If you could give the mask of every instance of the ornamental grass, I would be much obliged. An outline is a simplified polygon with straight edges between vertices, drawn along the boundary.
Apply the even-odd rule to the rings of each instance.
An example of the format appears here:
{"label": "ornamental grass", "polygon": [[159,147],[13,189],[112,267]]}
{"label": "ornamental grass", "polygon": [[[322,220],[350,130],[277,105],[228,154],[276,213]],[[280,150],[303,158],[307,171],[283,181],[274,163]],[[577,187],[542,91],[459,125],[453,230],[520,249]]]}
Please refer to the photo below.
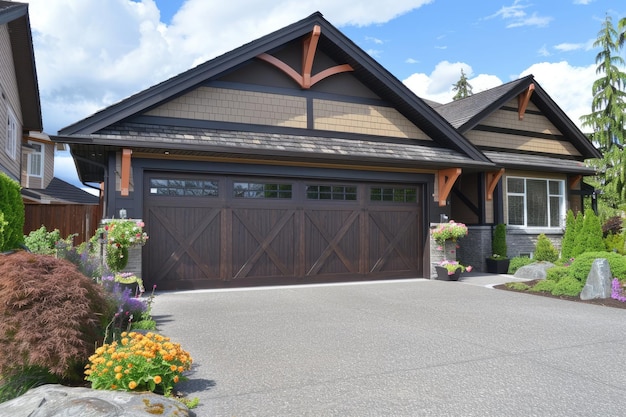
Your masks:
{"label": "ornamental grass", "polygon": [[192,357],[177,343],[171,342],[169,338],[151,332],[144,335],[136,332],[122,332],[120,342],[115,341],[97,348],[94,354],[89,358],[90,363],[86,365],[85,380],[92,382],[92,388],[97,389],[136,391],[148,391],[170,395],[175,384],[184,378],[183,372],[191,369]]}

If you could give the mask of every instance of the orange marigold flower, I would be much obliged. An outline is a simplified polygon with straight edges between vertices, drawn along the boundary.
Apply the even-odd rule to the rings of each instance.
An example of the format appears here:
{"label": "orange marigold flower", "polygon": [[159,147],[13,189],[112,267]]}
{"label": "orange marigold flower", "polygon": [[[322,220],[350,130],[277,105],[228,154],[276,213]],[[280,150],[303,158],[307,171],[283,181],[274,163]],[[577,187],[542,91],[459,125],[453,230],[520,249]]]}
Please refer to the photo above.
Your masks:
{"label": "orange marigold flower", "polygon": [[107,367],[109,367],[113,366],[113,361],[109,360],[106,364]]}
{"label": "orange marigold flower", "polygon": [[170,366],[170,370],[174,372],[177,370],[177,366],[173,364],[173,365]]}
{"label": "orange marigold flower", "polygon": [[179,376],[177,375],[175,375],[173,379],[174,384],[175,383],[178,383],[179,381]]}
{"label": "orange marigold flower", "polygon": [[111,385],[111,390],[116,390],[117,388],[118,387],[114,384]]}
{"label": "orange marigold flower", "polygon": [[124,338],[121,340],[121,344],[124,346],[128,345],[129,341],[129,339],[128,338]]}
{"label": "orange marigold flower", "polygon": [[137,387],[137,383],[134,381],[130,381],[128,387],[132,390],[136,388]]}
{"label": "orange marigold flower", "polygon": [[182,373],[184,371],[184,367],[183,366],[179,366],[178,368],[178,372]]}
{"label": "orange marigold flower", "polygon": [[162,381],[162,380],[161,376],[158,375],[154,377],[154,381],[156,384],[160,384]]}
{"label": "orange marigold flower", "polygon": [[118,380],[122,379],[123,375],[122,373],[117,373],[115,376],[116,379]]}
{"label": "orange marigold flower", "polygon": [[115,367],[114,370],[114,371],[118,373],[122,371],[123,367],[120,365],[119,365]]}

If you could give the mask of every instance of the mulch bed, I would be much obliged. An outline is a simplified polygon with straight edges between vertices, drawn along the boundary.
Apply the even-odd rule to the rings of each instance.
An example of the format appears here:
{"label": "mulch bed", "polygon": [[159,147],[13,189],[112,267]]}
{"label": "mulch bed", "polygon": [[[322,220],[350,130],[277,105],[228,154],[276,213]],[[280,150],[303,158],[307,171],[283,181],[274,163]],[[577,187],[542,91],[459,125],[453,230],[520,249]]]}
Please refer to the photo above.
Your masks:
{"label": "mulch bed", "polygon": [[[564,296],[556,296],[549,293],[543,292],[534,292],[521,290],[517,290],[512,288],[508,288],[506,284],[503,284],[492,287],[497,289],[528,294],[533,295],[559,299],[574,302],[598,305],[603,306],[624,309],[626,309],[626,302],[621,302],[612,298],[604,299],[582,300],[578,297]],[[532,286],[541,280],[533,280],[524,282],[525,284]]]}

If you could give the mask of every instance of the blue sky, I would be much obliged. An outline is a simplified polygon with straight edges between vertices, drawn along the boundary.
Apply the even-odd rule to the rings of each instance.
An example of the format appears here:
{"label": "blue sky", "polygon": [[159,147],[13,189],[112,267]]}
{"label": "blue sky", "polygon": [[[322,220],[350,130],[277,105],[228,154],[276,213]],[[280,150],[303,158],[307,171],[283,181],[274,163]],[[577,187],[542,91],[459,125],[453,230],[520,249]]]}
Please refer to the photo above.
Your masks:
{"label": "blue sky", "polygon": [[[595,56],[599,50],[592,46],[606,14],[615,22],[626,15],[626,2],[622,0],[502,0],[498,1],[436,0],[387,0],[383,2],[356,0],[275,0],[271,2],[256,0],[232,0],[228,2],[212,0],[29,0],[29,4],[45,131],[53,136],[60,129],[120,100],[212,58],[318,11],[421,97],[441,102],[451,101],[452,87],[463,69],[476,93],[531,73],[576,124],[579,116],[590,111],[591,85],[595,78]],[[60,153],[55,164],[56,176],[77,184],[72,160],[67,153]]]}

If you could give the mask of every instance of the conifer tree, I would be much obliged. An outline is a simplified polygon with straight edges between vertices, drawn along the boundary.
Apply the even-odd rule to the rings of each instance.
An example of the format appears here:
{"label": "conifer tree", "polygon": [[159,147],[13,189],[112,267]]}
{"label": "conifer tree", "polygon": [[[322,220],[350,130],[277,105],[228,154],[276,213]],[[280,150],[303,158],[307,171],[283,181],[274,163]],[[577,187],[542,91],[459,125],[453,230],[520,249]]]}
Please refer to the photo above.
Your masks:
{"label": "conifer tree", "polygon": [[453,85],[453,91],[457,91],[453,99],[455,101],[473,95],[471,83],[470,85],[467,78],[464,72],[461,68],[461,76],[458,82]]}
{"label": "conifer tree", "polygon": [[576,218],[571,208],[567,213],[565,230],[561,245],[561,258],[566,261],[572,257],[572,253],[574,248],[576,235]]}
{"label": "conifer tree", "polygon": [[571,257],[575,257],[580,254],[584,252],[584,237],[582,233],[583,226],[584,220],[584,216],[582,212],[578,212],[576,216],[575,224],[574,241],[574,245],[571,253]]}
{"label": "conifer tree", "polygon": [[584,239],[582,240],[584,248],[583,252],[605,251],[606,249],[603,239],[602,225],[597,215],[592,210],[588,210],[584,215],[584,219],[582,233]]}

